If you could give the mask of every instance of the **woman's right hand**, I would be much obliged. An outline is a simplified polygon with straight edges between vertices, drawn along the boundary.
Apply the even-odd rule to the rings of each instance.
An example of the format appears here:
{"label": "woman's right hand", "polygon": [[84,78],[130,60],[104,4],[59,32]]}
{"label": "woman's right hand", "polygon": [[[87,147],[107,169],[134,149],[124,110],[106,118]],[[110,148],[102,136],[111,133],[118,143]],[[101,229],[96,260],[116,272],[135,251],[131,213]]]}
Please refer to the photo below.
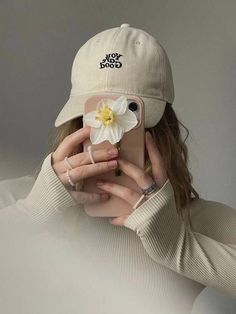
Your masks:
{"label": "woman's right hand", "polygon": [[[92,203],[107,199],[109,198],[109,194],[103,192],[99,193],[90,193],[79,191],[75,191],[71,190],[71,186],[68,180],[66,172],[67,168],[63,158],[70,155],[75,149],[80,144],[87,138],[89,138],[90,131],[90,127],[86,125],[86,126],[65,137],[63,141],[59,145],[56,150],[52,154],[52,166],[56,174],[60,180],[70,193],[77,202],[81,204],[88,203]],[[111,169],[115,169],[117,165],[117,162],[115,167],[111,167],[109,161],[111,159],[115,159],[118,155],[118,151],[116,147],[113,147],[117,154],[110,154],[107,149],[103,149],[97,150],[93,152],[93,156],[95,164],[91,163],[90,157],[88,152],[84,152],[68,157],[68,160],[73,169],[69,171],[71,180],[75,183],[82,183],[83,179],[87,178],[110,171]],[[104,193],[107,197],[105,198],[101,198]]]}

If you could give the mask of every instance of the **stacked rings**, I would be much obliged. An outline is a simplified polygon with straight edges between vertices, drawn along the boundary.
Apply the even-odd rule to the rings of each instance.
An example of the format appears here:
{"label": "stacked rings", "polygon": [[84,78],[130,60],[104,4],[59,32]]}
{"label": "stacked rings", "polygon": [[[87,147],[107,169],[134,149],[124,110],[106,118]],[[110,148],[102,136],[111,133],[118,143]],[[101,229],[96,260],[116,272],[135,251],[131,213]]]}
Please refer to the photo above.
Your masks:
{"label": "stacked rings", "polygon": [[71,179],[69,174],[69,170],[72,170],[73,169],[71,165],[68,160],[68,159],[67,155],[64,159],[64,161],[66,165],[67,168],[66,173],[68,181],[72,187],[75,187],[75,183],[73,183]]}
{"label": "stacked rings", "polygon": [[[67,155],[64,159],[64,160],[66,167],[67,170],[66,171],[67,178],[69,183],[72,187],[74,187],[77,185],[71,180],[70,176],[69,171],[73,169],[73,168],[69,162]],[[91,163],[95,164],[94,157],[93,159],[92,152],[92,146],[90,146],[92,145],[88,146],[88,151],[91,162]]]}

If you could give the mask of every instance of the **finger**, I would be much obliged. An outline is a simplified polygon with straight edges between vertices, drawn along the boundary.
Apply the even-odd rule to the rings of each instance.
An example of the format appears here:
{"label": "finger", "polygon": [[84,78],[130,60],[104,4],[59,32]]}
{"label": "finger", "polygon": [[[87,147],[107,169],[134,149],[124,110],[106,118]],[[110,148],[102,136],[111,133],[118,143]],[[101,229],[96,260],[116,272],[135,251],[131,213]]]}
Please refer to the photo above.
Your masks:
{"label": "finger", "polygon": [[62,160],[64,160],[64,158],[72,153],[77,146],[81,143],[87,138],[89,137],[90,133],[90,127],[86,125],[86,126],[82,128],[77,130],[64,138],[62,142],[59,145],[53,154],[52,153],[54,162],[58,162]]}
{"label": "finger", "polygon": [[124,186],[122,186],[112,182],[107,182],[107,181],[100,185],[97,184],[97,187],[105,192],[107,192],[117,196],[123,199],[131,205],[133,206],[139,199],[141,195],[137,192],[130,189]]}
{"label": "finger", "polygon": [[[100,202],[109,199],[110,195],[107,193],[89,193],[78,191],[70,191],[70,193],[74,199],[78,202],[78,204],[93,203]],[[104,197],[103,199],[103,195],[106,195],[105,199]]]}
{"label": "finger", "polygon": [[[68,161],[72,167],[73,168],[74,168],[85,165],[91,164],[91,161],[88,152],[84,152],[68,157]],[[112,147],[117,152],[113,154],[109,152],[111,148],[106,149],[102,149],[96,150],[93,151],[93,156],[95,163],[99,162],[117,157],[118,155],[118,151],[116,147]],[[64,160],[54,164],[54,168],[56,169],[58,173],[62,173],[66,171],[67,168],[65,164]]]}
{"label": "finger", "polygon": [[119,167],[122,171],[134,180],[141,189],[144,189],[148,187],[153,183],[153,179],[141,168],[134,164],[130,162],[126,159],[119,157],[117,159]]}
{"label": "finger", "polygon": [[163,159],[152,136],[151,136],[150,132],[147,131],[145,134],[145,142],[148,153],[152,168],[152,171],[153,177],[156,183],[160,186],[162,186],[166,180],[167,178],[166,170],[165,168]]}
{"label": "finger", "polygon": [[[72,181],[72,182],[76,183],[77,182],[86,179],[84,178],[89,178],[98,175],[108,172],[115,169],[117,166],[117,161],[113,160],[108,160],[110,161],[105,161],[93,164],[85,165],[78,167],[69,170],[69,175]],[[60,178],[62,182],[66,185],[68,185],[68,183],[67,172],[65,172],[60,174]],[[114,162],[115,164],[111,165],[110,162]]]}

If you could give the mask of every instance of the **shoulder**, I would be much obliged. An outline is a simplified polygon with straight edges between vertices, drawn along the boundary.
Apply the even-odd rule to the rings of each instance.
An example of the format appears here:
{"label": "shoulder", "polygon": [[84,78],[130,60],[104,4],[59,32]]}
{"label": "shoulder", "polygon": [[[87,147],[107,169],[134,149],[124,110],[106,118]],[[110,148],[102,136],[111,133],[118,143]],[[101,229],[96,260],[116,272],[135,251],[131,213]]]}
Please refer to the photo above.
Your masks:
{"label": "shoulder", "polygon": [[193,230],[206,235],[214,238],[217,240],[221,240],[221,242],[225,242],[229,241],[232,243],[236,243],[236,209],[222,202],[199,198],[201,199],[194,199],[191,204],[190,209],[190,218],[192,230]]}
{"label": "shoulder", "polygon": [[202,198],[197,199],[197,198],[193,200],[190,207],[191,211],[191,216],[194,217],[192,216],[202,215],[203,213],[206,215],[210,215],[214,213],[215,214],[220,215],[224,215],[224,213],[225,211],[235,213],[236,209],[225,203],[213,200],[210,200]]}

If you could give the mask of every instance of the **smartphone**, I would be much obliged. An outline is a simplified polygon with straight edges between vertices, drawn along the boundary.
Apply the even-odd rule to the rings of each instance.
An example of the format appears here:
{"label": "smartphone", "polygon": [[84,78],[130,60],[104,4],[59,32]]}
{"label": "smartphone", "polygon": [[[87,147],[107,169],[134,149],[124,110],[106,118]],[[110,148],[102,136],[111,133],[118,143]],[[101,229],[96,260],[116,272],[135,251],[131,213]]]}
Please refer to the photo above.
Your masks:
{"label": "smartphone", "polygon": [[[137,125],[129,131],[124,133],[120,141],[119,147],[114,144],[112,144],[107,140],[97,144],[92,144],[89,137],[83,143],[83,151],[87,152],[88,145],[92,145],[92,152],[93,152],[99,149],[105,149],[117,146],[119,152],[119,156],[124,158],[141,168],[144,169],[145,157],[145,139],[144,118],[145,116],[143,99],[135,95],[126,95],[128,102],[128,108],[134,112],[138,121]],[[120,197],[110,193],[110,198],[104,201],[104,200],[91,204],[83,204],[85,212],[90,216],[109,217],[116,217],[122,215],[129,214],[132,207],[129,203]],[[119,185],[127,187],[134,191],[137,191],[141,195],[142,191],[134,180],[120,170],[118,165],[117,169],[88,178],[85,178],[83,182],[83,191],[90,193],[99,193],[100,189],[96,186],[96,182],[99,178]],[[95,95],[90,97],[84,104],[84,114],[96,110],[98,102],[103,98],[107,98],[115,100],[123,95],[105,94],[103,95]],[[83,122],[83,128],[85,125],[84,120]]]}

